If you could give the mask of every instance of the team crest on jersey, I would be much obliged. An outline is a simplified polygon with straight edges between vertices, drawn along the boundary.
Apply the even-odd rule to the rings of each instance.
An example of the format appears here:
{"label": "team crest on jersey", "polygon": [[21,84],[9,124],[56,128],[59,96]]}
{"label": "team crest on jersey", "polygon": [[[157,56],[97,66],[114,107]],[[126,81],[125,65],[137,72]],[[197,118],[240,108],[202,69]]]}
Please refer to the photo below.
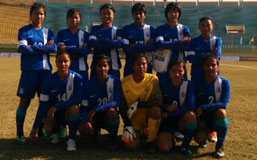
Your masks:
{"label": "team crest on jersey", "polygon": [[24,94],[24,88],[20,88],[19,91],[20,94]]}
{"label": "team crest on jersey", "polygon": [[150,88],[149,90],[149,87],[146,87],[145,90],[147,92],[149,92]]}
{"label": "team crest on jersey", "polygon": [[221,88],[219,86],[217,89],[218,94],[219,93],[221,92]]}

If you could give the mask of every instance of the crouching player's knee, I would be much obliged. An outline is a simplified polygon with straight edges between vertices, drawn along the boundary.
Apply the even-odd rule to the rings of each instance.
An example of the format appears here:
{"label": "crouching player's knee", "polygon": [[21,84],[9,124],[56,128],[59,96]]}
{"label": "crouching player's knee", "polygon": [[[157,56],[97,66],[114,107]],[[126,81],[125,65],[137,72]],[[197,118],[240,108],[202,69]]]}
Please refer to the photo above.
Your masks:
{"label": "crouching player's knee", "polygon": [[158,120],[161,118],[161,111],[160,107],[156,106],[154,106],[150,108],[149,112],[149,116],[151,119]]}

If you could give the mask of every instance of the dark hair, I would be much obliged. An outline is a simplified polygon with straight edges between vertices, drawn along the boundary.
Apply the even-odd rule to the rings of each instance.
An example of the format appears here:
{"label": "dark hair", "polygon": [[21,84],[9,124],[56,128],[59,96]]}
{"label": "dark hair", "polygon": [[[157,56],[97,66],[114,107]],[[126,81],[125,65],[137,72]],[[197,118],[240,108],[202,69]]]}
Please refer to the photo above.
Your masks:
{"label": "dark hair", "polygon": [[100,9],[100,14],[102,10],[106,8],[109,9],[110,9],[115,13],[116,12],[114,8],[111,4],[105,4],[101,6]]}
{"label": "dark hair", "polygon": [[43,8],[44,10],[45,17],[46,15],[45,6],[43,4],[39,3],[35,3],[31,6],[30,11],[30,17],[32,15],[33,11],[38,9]]}
{"label": "dark hair", "polygon": [[79,13],[80,19],[82,19],[81,12],[76,8],[72,8],[67,11],[66,19],[69,17],[73,16],[76,12]]}
{"label": "dark hair", "polygon": [[138,59],[143,57],[143,58],[147,59],[146,60],[148,64],[148,60],[145,54],[142,53],[138,54],[134,54],[132,58],[132,67]]}
{"label": "dark hair", "polygon": [[66,50],[62,49],[59,49],[57,50],[56,59],[60,56],[64,54],[67,54],[70,59],[71,59],[70,55]]}
{"label": "dark hair", "polygon": [[184,61],[182,60],[173,60],[169,62],[168,66],[168,70],[169,72],[174,65],[178,65],[183,64],[183,68],[185,72],[186,70],[186,66]]}
{"label": "dark hair", "polygon": [[99,55],[98,57],[97,55],[95,62],[95,66],[103,59],[107,60],[108,66],[110,62],[110,58],[108,56],[104,55]]}
{"label": "dark hair", "polygon": [[213,54],[210,54],[206,55],[202,61],[202,67],[204,65],[207,60],[211,59],[215,59],[217,62],[218,67],[219,65],[219,60],[217,56]]}
{"label": "dark hair", "polygon": [[200,25],[203,21],[210,20],[214,26],[214,22],[212,18],[208,16],[204,16],[206,17],[202,17],[199,21],[199,27]]}
{"label": "dark hair", "polygon": [[172,2],[168,4],[165,9],[165,16],[168,21],[168,13],[170,10],[174,10],[179,12],[179,16],[178,19],[180,18],[181,14],[181,9],[179,3],[175,2]]}
{"label": "dark hair", "polygon": [[142,13],[146,14],[146,6],[144,4],[140,3],[137,3],[133,5],[131,9],[132,16],[134,14],[132,13],[139,11],[140,12],[144,12]]}

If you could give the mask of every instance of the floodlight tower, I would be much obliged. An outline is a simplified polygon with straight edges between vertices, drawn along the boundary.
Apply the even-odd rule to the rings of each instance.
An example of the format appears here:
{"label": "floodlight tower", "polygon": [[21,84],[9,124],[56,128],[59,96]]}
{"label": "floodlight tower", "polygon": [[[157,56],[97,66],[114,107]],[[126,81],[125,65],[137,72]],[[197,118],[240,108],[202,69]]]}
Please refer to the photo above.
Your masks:
{"label": "floodlight tower", "polygon": [[223,0],[219,0],[218,3],[218,12],[222,12],[223,11],[222,6]]}

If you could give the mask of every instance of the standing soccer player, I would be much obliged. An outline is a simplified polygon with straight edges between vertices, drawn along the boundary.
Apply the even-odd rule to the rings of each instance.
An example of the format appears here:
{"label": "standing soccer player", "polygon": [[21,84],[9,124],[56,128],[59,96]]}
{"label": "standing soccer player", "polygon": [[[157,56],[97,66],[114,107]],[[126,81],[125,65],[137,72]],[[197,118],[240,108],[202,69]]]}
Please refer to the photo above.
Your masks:
{"label": "standing soccer player", "polygon": [[[164,79],[169,77],[169,75],[167,71],[169,61],[178,59],[181,60],[185,60],[184,51],[188,50],[190,46],[191,38],[189,28],[186,26],[178,23],[179,19],[181,15],[181,9],[178,3],[172,2],[170,3],[169,3],[165,9],[165,16],[168,22],[168,23],[165,24],[160,26],[156,29],[156,36],[157,54],[155,54],[153,62],[154,64],[154,68],[157,72],[158,77],[161,83]],[[186,79],[186,75],[185,73],[185,77]]]}
{"label": "standing soccer player", "polygon": [[144,128],[148,128],[147,143],[147,149],[148,153],[155,153],[156,149],[154,141],[158,131],[161,120],[161,111],[160,107],[162,104],[162,94],[159,86],[159,82],[157,77],[152,74],[146,73],[148,64],[146,56],[143,54],[137,54],[133,56],[132,65],[133,73],[126,77],[122,81],[122,96],[121,103],[119,108],[124,124],[123,134],[122,139],[124,141],[126,148],[132,150],[136,149],[140,142],[140,137],[142,132]]}
{"label": "standing soccer player", "polygon": [[219,60],[221,55],[222,39],[211,34],[214,28],[214,23],[212,18],[210,17],[202,17],[199,22],[199,29],[201,33],[201,35],[197,37],[192,39],[191,44],[190,50],[187,55],[187,58],[192,65],[191,66],[191,81],[195,81],[203,75],[202,70],[202,61],[206,55],[212,54],[217,56]]}
{"label": "standing soccer player", "polygon": [[121,48],[123,42],[121,38],[121,33],[120,29],[112,25],[113,22],[115,11],[114,7],[110,4],[105,4],[100,7],[100,16],[102,23],[101,25],[93,26],[90,33],[89,42],[88,42],[93,49],[94,47],[94,52],[93,59],[91,67],[91,72],[90,79],[95,79],[97,78],[97,74],[95,68],[95,61],[99,55],[107,55],[110,59],[110,68],[108,74],[120,78],[120,73],[119,69],[121,68],[121,64],[119,56],[118,48]]}
{"label": "standing soccer player", "polygon": [[45,7],[41,4],[35,2],[30,9],[30,14],[31,24],[25,26],[20,29],[18,35],[18,50],[21,54],[21,71],[22,71],[18,88],[17,94],[20,98],[19,105],[16,112],[16,115],[17,139],[19,143],[24,143],[25,139],[23,131],[23,127],[27,109],[29,106],[31,100],[35,95],[37,91],[38,96],[44,80],[48,78],[51,74],[52,67],[49,61],[49,53],[56,52],[56,46],[54,40],[54,36],[53,32],[49,29],[42,26],[44,20],[46,15]]}
{"label": "standing soccer player", "polygon": [[59,141],[60,132],[59,134],[59,126],[64,125],[68,123],[69,129],[69,138],[67,142],[67,151],[76,151],[76,146],[75,139],[80,118],[80,111],[79,104],[81,103],[82,89],[82,78],[79,74],[68,69],[71,63],[70,55],[66,52],[58,52],[56,58],[56,65],[58,70],[53,74],[45,81],[43,86],[41,90],[40,98],[40,102],[35,120],[33,126],[33,128],[30,134],[32,138],[35,138],[37,129],[41,125],[47,134],[53,134],[52,139],[52,144],[57,144]]}
{"label": "standing soccer player", "polygon": [[162,106],[163,112],[163,118],[160,127],[158,137],[158,146],[161,152],[167,153],[173,148],[175,144],[174,139],[174,135],[175,131],[181,131],[184,135],[182,146],[182,154],[189,156],[191,153],[189,145],[192,138],[194,136],[197,125],[196,120],[196,116],[194,112],[195,98],[193,85],[190,81],[183,79],[185,72],[185,68],[186,68],[185,64],[183,60],[170,61],[168,66],[168,70],[170,77],[166,79],[163,83],[159,83],[162,91],[164,101]]}
{"label": "standing soccer player", "polygon": [[71,64],[70,69],[80,74],[83,78],[83,82],[86,82],[88,79],[88,71],[87,56],[90,52],[90,48],[87,43],[89,38],[89,33],[78,28],[82,18],[79,10],[75,8],[72,8],[68,10],[66,20],[67,20],[68,28],[60,31],[57,35],[57,42],[59,49],[64,49],[70,54],[71,58]]}
{"label": "standing soccer player", "polygon": [[154,43],[155,35],[155,28],[152,26],[144,23],[144,21],[146,17],[146,7],[144,4],[140,3],[135,3],[137,4],[134,4],[131,10],[133,19],[134,19],[134,23],[124,26],[122,30],[123,44],[124,42],[123,49],[126,55],[126,59],[124,71],[124,77],[130,74],[132,74],[132,60],[134,55],[137,54],[143,53],[147,56],[148,60],[148,64],[147,73],[152,73],[152,60],[153,52],[156,48]]}
{"label": "standing soccer player", "polygon": [[217,133],[218,140],[216,144],[216,155],[219,157],[224,157],[224,143],[227,132],[228,124],[228,120],[227,116],[226,109],[228,105],[230,96],[230,84],[228,80],[219,76],[218,77],[219,61],[215,55],[211,54],[205,57],[202,62],[203,76],[196,81],[195,82],[196,109],[196,113],[198,121],[198,127],[197,132],[195,136],[195,141],[201,145],[206,146],[206,141],[208,137],[208,133],[212,131],[216,131]]}

